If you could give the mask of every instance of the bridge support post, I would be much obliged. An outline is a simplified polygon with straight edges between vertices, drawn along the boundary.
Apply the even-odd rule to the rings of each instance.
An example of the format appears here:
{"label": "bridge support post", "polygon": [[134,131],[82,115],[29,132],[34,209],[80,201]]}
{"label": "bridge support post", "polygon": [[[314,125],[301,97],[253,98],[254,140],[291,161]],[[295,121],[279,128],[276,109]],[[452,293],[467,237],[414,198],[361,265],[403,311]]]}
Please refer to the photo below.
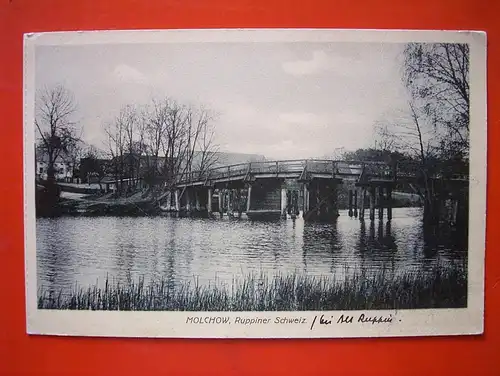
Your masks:
{"label": "bridge support post", "polygon": [[234,213],[233,212],[233,191],[232,189],[228,189],[227,192],[227,209],[228,217],[230,216],[232,217]]}
{"label": "bridge support post", "polygon": [[358,190],[355,188],[353,192],[354,194],[353,200],[354,212],[354,217],[357,217],[358,215]]}
{"label": "bridge support post", "polygon": [[246,209],[247,214],[250,210],[251,206],[251,195],[252,187],[253,186],[249,185],[247,191]]}
{"label": "bridge support post", "polygon": [[295,220],[299,212],[298,200],[299,192],[295,190],[291,192],[291,218]]}
{"label": "bridge support post", "polygon": [[361,188],[360,195],[360,205],[359,218],[360,220],[364,220],[365,212],[365,206],[366,190],[365,188]]}
{"label": "bridge support post", "polygon": [[388,187],[387,188],[387,218],[389,222],[392,218],[392,187],[390,186]]}
{"label": "bridge support post", "polygon": [[202,211],[201,210],[201,205],[200,201],[199,192],[196,190],[194,190],[195,202],[195,210],[198,212]]}
{"label": "bridge support post", "polygon": [[379,186],[378,189],[378,216],[381,221],[383,219],[384,201],[384,188],[383,186]]}
{"label": "bridge support post", "polygon": [[211,214],[212,212],[212,188],[208,188],[207,193],[207,208],[208,214]]}
{"label": "bridge support post", "polygon": [[348,195],[348,213],[349,217],[352,217],[353,215],[353,191],[350,189],[349,188]]}
{"label": "bridge support post", "polygon": [[236,202],[237,208],[238,218],[241,218],[242,213],[241,190],[242,189],[238,188],[236,190]]}
{"label": "bridge support post", "polygon": [[185,192],[186,201],[186,205],[185,208],[187,212],[190,212],[191,210],[191,200],[189,192],[189,188],[187,188]]}
{"label": "bridge support post", "polygon": [[283,219],[286,219],[287,217],[287,208],[288,204],[287,189],[285,188],[281,188],[281,215]]}
{"label": "bridge support post", "polygon": [[371,186],[369,191],[370,207],[370,213],[369,215],[371,220],[373,221],[375,218],[375,202],[376,198],[375,193],[375,187]]}
{"label": "bridge support post", "polygon": [[219,190],[219,197],[218,201],[219,209],[219,213],[221,218],[223,217],[224,205],[224,194],[225,194],[224,190],[220,189]]}
{"label": "bridge support post", "polygon": [[303,193],[303,216],[305,216],[307,212],[308,212],[310,208],[309,197],[309,191],[307,185],[308,184],[304,184]]}
{"label": "bridge support post", "polygon": [[180,212],[181,206],[180,202],[179,189],[176,189],[174,193],[175,206],[175,210],[176,212]]}

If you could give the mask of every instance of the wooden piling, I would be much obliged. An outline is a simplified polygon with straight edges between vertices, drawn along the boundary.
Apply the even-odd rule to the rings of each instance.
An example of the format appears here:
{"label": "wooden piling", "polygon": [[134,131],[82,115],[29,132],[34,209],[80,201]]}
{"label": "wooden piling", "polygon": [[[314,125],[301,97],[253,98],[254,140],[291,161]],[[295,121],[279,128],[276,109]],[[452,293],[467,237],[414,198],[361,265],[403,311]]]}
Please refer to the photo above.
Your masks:
{"label": "wooden piling", "polygon": [[292,205],[293,209],[292,212],[294,215],[295,218],[299,213],[299,191],[293,191],[292,201]]}
{"label": "wooden piling", "polygon": [[305,215],[309,210],[309,193],[308,188],[306,184],[304,184],[303,192],[304,190],[303,199],[303,215]]}
{"label": "wooden piling", "polygon": [[212,189],[210,188],[208,188],[207,197],[207,210],[209,214],[212,213]]}
{"label": "wooden piling", "polygon": [[370,202],[370,220],[374,220],[375,218],[375,202],[376,198],[375,193],[375,187],[371,186],[369,192],[370,198],[369,196]]}
{"label": "wooden piling", "polygon": [[458,197],[452,201],[452,218],[451,220],[453,225],[456,225],[458,221],[458,217],[460,201]]}
{"label": "wooden piling", "polygon": [[175,205],[175,211],[179,212],[181,207],[180,200],[179,189],[176,189],[174,193]]}
{"label": "wooden piling", "polygon": [[224,190],[220,189],[219,192],[219,198],[218,202],[219,206],[219,213],[221,217],[223,216],[224,208],[224,194],[225,194]]}
{"label": "wooden piling", "polygon": [[378,215],[379,219],[383,219],[384,198],[384,188],[381,186],[379,186],[378,189]]}
{"label": "wooden piling", "polygon": [[352,217],[353,215],[353,194],[352,190],[349,190],[348,193],[348,213],[349,217]]}
{"label": "wooden piling", "polygon": [[188,213],[191,209],[191,204],[190,200],[189,189],[187,188],[185,192],[186,201],[186,205],[185,208]]}
{"label": "wooden piling", "polygon": [[227,192],[227,214],[232,217],[234,213],[233,212],[233,191],[232,189],[228,189]]}
{"label": "wooden piling", "polygon": [[390,187],[387,187],[387,218],[389,222],[392,218],[392,207],[393,203],[392,200],[392,187],[388,186]]}
{"label": "wooden piling", "polygon": [[285,220],[287,217],[287,208],[288,204],[287,195],[287,189],[285,188],[281,188],[281,215]]}
{"label": "wooden piling", "polygon": [[195,210],[198,212],[202,211],[201,210],[201,204],[200,202],[199,191],[197,190],[194,191],[195,201]]}
{"label": "wooden piling", "polygon": [[298,192],[294,190],[290,192],[289,210],[288,208],[288,210],[292,219],[296,219],[297,213],[298,212],[297,201]]}
{"label": "wooden piling", "polygon": [[332,211],[333,218],[337,218],[339,216],[338,201],[338,187],[336,184],[331,188],[332,190],[332,199],[331,203]]}
{"label": "wooden piling", "polygon": [[236,203],[238,215],[238,218],[241,218],[243,209],[242,211],[241,193],[241,189],[239,188],[237,188],[236,193]]}
{"label": "wooden piling", "polygon": [[250,184],[248,187],[247,194],[246,210],[247,214],[250,210],[251,206],[251,193],[252,187]]}
{"label": "wooden piling", "polygon": [[354,217],[357,217],[358,215],[358,201],[357,203],[358,197],[358,190],[356,189],[354,189],[353,205],[354,207]]}
{"label": "wooden piling", "polygon": [[359,218],[360,220],[364,220],[365,210],[365,204],[366,190],[365,188],[361,188],[360,197],[360,205]]}

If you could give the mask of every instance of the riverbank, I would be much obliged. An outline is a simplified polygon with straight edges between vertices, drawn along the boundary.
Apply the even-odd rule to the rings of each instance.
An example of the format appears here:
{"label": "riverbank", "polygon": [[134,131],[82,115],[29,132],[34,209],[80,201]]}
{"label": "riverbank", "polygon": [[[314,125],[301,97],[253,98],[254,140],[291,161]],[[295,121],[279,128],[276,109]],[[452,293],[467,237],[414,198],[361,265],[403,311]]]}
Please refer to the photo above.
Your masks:
{"label": "riverbank", "polygon": [[344,280],[337,280],[333,277],[315,277],[294,273],[277,275],[273,277],[252,274],[241,277],[235,277],[230,285],[216,284],[209,286],[201,286],[195,282],[172,286],[166,278],[146,284],[142,278],[125,284],[113,284],[107,279],[104,287],[93,286],[76,288],[68,294],[62,291],[52,294],[41,289],[38,295],[38,309],[152,311],[156,310],[169,311],[296,311],[319,310],[366,310],[444,308],[459,308],[467,306],[467,268],[461,264],[448,266],[436,266],[431,272],[415,271],[408,271],[390,279],[389,271],[383,269],[370,276],[366,271],[354,271]]}
{"label": "riverbank", "polygon": [[41,193],[37,198],[37,216],[42,217],[75,216],[138,216],[159,214],[161,211],[156,201],[148,191],[139,191],[123,197],[116,197],[111,193],[103,194],[99,193],[87,194],[70,191],[61,191],[59,196],[53,204],[47,206],[47,201]]}
{"label": "riverbank", "polygon": [[[140,191],[133,193],[126,197],[115,197],[112,193],[104,194],[87,194],[70,191],[62,191],[59,200],[53,205],[43,205],[44,201],[42,197],[38,199],[37,211],[37,215],[41,217],[50,216],[50,217],[66,215],[75,216],[103,216],[107,215],[118,216],[132,216],[157,215],[163,212],[155,198],[147,191]],[[394,192],[392,208],[415,207],[421,207],[420,200],[416,195],[398,192]],[[339,210],[347,209],[347,204],[343,200],[339,200]]]}

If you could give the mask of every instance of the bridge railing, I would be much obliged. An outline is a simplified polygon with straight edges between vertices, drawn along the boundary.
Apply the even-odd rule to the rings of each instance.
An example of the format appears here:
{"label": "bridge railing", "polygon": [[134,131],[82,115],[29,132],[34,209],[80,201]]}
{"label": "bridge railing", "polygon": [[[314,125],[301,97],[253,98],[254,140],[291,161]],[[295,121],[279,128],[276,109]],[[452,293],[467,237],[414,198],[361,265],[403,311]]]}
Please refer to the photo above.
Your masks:
{"label": "bridge railing", "polygon": [[213,179],[217,179],[230,178],[232,177],[246,174],[248,167],[248,163],[243,163],[239,164],[231,165],[227,166],[217,167],[210,170],[204,175],[205,180]]}
{"label": "bridge railing", "polygon": [[297,160],[275,161],[262,161],[243,163],[213,168],[207,171],[195,171],[186,173],[177,178],[179,183],[188,183],[239,177],[243,177],[249,174],[268,174],[291,173],[299,173],[306,172],[314,174],[331,174],[332,176],[360,178],[362,174],[367,177],[374,178],[393,179],[395,172],[397,177],[414,177],[418,175],[420,166],[417,162],[408,162],[404,161],[396,163],[395,165],[384,162],[366,161],[347,161],[312,159],[295,159]]}

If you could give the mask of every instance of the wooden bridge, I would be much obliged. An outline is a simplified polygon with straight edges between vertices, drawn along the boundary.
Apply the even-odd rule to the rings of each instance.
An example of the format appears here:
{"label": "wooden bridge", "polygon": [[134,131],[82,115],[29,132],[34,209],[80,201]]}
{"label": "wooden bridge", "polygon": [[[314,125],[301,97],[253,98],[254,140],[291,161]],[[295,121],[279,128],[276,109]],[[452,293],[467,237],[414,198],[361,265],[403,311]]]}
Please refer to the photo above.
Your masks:
{"label": "wooden bridge", "polygon": [[309,159],[255,162],[218,167],[205,171],[193,171],[181,174],[177,177],[174,191],[166,194],[162,209],[166,211],[187,212],[218,212],[222,214],[241,216],[243,212],[249,217],[269,216],[274,217],[296,217],[302,212],[304,219],[330,219],[338,216],[338,206],[339,186],[343,186],[348,192],[348,214],[365,218],[365,208],[369,208],[369,217],[374,220],[377,207],[381,219],[386,210],[388,219],[392,218],[392,190],[398,185],[416,183],[419,177],[419,164],[412,162],[396,162],[392,163],[361,161],[314,160]]}
{"label": "wooden bridge", "polygon": [[178,177],[177,187],[189,186],[210,185],[238,180],[249,181],[260,179],[278,178],[285,179],[296,179],[300,181],[307,181],[313,179],[339,179],[357,181],[365,177],[369,179],[378,179],[393,180],[397,177],[415,177],[416,164],[402,164],[391,166],[383,162],[352,162],[329,160],[284,160],[282,161],[267,161],[238,164],[215,168],[205,171],[195,171],[183,174]]}

